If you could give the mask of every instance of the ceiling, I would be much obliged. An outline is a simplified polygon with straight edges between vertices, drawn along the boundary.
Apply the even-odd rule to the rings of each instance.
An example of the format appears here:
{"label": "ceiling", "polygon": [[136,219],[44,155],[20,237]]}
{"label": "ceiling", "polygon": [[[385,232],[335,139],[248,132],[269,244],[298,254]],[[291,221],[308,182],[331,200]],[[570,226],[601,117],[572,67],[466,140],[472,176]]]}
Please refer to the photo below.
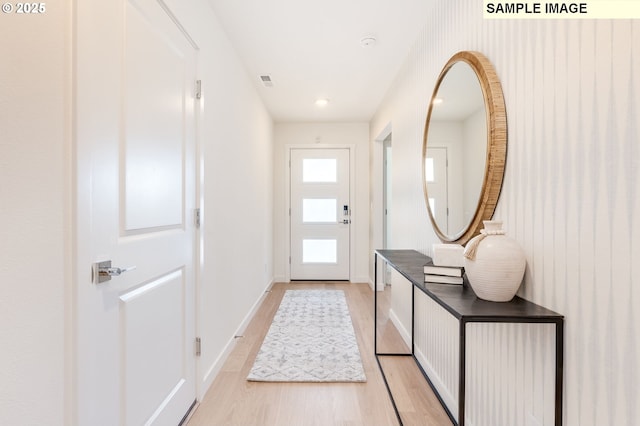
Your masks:
{"label": "ceiling", "polygon": [[[255,84],[275,122],[356,122],[369,121],[392,83],[426,21],[425,17],[435,0],[235,0],[209,0],[221,24]],[[376,38],[374,46],[363,47],[360,40],[366,37]],[[317,98],[326,98],[330,102],[322,109],[314,104]],[[272,87],[265,87],[261,79],[264,74],[272,79]]]}

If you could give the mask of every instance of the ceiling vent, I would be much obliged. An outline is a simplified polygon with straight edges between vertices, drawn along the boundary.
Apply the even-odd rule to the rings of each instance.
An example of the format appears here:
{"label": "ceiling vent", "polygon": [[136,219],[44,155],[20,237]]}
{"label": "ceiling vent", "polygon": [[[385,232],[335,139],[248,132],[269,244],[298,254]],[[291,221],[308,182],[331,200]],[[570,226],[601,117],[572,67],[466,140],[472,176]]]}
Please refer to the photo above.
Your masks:
{"label": "ceiling vent", "polygon": [[260,78],[262,82],[265,87],[273,87],[273,83],[271,77],[268,75],[261,75]]}

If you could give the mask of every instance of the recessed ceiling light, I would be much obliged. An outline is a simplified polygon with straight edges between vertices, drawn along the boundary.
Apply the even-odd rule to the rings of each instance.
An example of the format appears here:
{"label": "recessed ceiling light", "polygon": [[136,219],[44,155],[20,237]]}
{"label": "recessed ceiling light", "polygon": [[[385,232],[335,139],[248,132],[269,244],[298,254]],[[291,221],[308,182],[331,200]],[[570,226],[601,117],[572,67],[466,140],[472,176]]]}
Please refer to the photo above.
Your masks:
{"label": "recessed ceiling light", "polygon": [[320,98],[315,101],[316,106],[321,107],[326,107],[329,102],[329,100],[325,98]]}
{"label": "recessed ceiling light", "polygon": [[438,105],[443,103],[443,99],[441,98],[434,98],[432,102],[433,105]]}
{"label": "recessed ceiling light", "polygon": [[374,47],[377,41],[377,39],[373,36],[364,36],[360,41],[360,45],[364,48],[369,48]]}

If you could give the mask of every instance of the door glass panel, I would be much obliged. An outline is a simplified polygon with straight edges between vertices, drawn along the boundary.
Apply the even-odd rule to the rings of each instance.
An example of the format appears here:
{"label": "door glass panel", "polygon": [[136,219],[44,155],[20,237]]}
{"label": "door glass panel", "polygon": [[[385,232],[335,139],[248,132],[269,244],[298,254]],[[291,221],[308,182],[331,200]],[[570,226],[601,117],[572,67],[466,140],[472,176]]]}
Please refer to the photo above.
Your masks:
{"label": "door glass panel", "polygon": [[316,183],[337,182],[337,163],[336,159],[314,159],[308,158],[303,160],[303,183]]}
{"label": "door glass panel", "polygon": [[331,223],[335,223],[337,220],[337,199],[303,199],[303,222],[306,223],[314,222]]}
{"label": "door glass panel", "polygon": [[427,182],[434,182],[435,178],[434,159],[432,158],[426,158],[425,161],[425,178]]}
{"label": "door glass panel", "polygon": [[302,257],[303,263],[337,263],[337,240],[333,239],[303,239],[303,255]]}

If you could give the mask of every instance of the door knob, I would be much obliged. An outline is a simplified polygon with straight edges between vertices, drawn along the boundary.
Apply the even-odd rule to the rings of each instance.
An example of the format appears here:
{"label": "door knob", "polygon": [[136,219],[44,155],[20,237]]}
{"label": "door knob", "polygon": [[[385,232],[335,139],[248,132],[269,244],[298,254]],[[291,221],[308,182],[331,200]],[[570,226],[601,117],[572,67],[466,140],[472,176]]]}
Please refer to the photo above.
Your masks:
{"label": "door knob", "polygon": [[97,284],[111,280],[111,277],[115,276],[119,276],[123,273],[136,269],[136,266],[132,266],[124,268],[116,267],[112,267],[111,264],[113,262],[109,261],[98,262],[93,264],[92,273],[92,280]]}
{"label": "door knob", "polygon": [[125,272],[130,271],[136,269],[136,266],[130,266],[132,267],[122,268],[115,267],[107,268],[103,268],[99,269],[99,275],[118,276]]}

